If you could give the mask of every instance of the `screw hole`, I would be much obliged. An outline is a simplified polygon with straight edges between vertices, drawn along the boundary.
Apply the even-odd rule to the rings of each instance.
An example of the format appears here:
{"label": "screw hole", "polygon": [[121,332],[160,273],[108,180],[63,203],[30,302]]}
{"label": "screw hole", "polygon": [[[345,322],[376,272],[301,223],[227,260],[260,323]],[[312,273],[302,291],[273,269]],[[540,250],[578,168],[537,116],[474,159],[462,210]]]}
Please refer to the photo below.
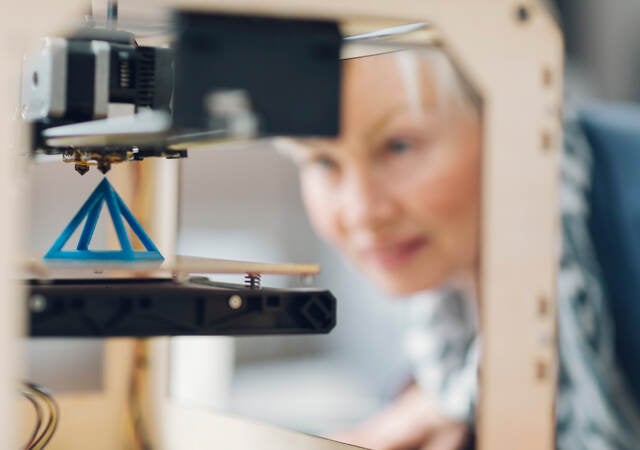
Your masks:
{"label": "screw hole", "polygon": [[545,67],[542,71],[542,80],[543,86],[547,87],[547,88],[551,87],[551,86],[553,82],[553,75],[552,71],[549,67]]}
{"label": "screw hole", "polygon": [[37,87],[39,82],[39,79],[38,72],[33,72],[32,76],[32,80],[34,87]]}
{"label": "screw hole", "polygon": [[544,296],[541,296],[538,300],[538,316],[542,318],[546,317],[549,313],[549,303],[548,299]]}
{"label": "screw hole", "polygon": [[236,294],[233,294],[228,300],[228,304],[231,309],[236,310],[242,307],[243,303],[242,297]]}
{"label": "screw hole", "polygon": [[521,5],[516,9],[516,14],[517,20],[524,23],[524,22],[528,21],[530,17],[530,13],[528,8],[522,5]]}
{"label": "screw hole", "polygon": [[538,360],[535,364],[535,375],[537,380],[539,381],[543,381],[547,378],[548,372],[548,365],[543,361],[542,360]]}
{"label": "screw hole", "polygon": [[29,306],[32,312],[39,313],[45,311],[47,307],[47,299],[45,296],[38,294],[32,296],[29,300]]}
{"label": "screw hole", "polygon": [[551,149],[553,140],[550,133],[546,131],[544,131],[541,136],[541,146],[542,150],[547,151]]}

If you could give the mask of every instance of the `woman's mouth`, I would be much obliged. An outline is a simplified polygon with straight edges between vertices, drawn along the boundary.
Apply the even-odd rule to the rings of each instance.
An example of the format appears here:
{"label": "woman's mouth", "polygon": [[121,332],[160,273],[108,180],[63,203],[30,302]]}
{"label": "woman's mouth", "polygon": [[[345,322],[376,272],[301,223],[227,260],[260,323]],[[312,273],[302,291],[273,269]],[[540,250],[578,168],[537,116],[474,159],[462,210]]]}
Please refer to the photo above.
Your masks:
{"label": "woman's mouth", "polygon": [[424,237],[417,237],[413,238],[383,244],[370,246],[363,249],[362,254],[367,263],[372,264],[384,270],[391,270],[396,269],[407,263],[420,251],[428,245],[428,239]]}

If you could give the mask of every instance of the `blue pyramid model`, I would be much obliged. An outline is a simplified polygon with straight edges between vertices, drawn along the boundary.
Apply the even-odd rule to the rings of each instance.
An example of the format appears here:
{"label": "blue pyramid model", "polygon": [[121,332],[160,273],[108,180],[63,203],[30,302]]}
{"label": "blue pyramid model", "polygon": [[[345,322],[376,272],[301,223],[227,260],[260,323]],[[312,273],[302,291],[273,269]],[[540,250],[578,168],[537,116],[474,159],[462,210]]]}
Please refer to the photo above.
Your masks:
{"label": "blue pyramid model", "polygon": [[[43,259],[52,260],[100,260],[123,261],[160,260],[164,259],[155,245],[109,182],[105,177],[92,193],[63,231],[46,254]],[[121,248],[119,251],[103,250],[88,250],[102,207],[106,202]],[[147,251],[134,251],[123,221],[123,216],[144,247]],[[86,217],[85,224],[75,250],[62,250],[68,241]]]}

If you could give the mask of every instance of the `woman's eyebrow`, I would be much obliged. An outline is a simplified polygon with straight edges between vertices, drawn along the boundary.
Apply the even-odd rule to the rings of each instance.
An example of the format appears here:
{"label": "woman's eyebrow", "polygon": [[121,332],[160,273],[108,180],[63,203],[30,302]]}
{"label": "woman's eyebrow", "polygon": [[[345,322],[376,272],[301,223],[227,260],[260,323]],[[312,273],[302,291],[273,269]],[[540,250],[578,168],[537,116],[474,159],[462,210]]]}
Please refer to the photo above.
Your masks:
{"label": "woman's eyebrow", "polygon": [[385,130],[388,126],[398,115],[407,113],[415,117],[419,117],[420,123],[424,123],[425,126],[440,116],[440,112],[438,109],[423,105],[419,113],[416,113],[415,109],[406,104],[401,104],[394,108],[389,109],[381,118],[375,121],[373,125],[369,127],[362,137],[363,140],[368,143],[374,142],[382,134],[384,134]]}
{"label": "woman's eyebrow", "polygon": [[[377,140],[379,135],[383,134],[388,125],[400,114],[409,113],[415,116],[415,110],[406,104],[401,104],[389,109],[382,117],[381,117],[368,127],[366,132],[363,133],[362,139],[369,144]],[[420,115],[425,121],[425,127],[427,120],[435,115],[435,112],[425,111],[423,107]]]}
{"label": "woman's eyebrow", "polygon": [[409,105],[402,103],[390,108],[379,118],[371,125],[368,127],[365,133],[367,135],[362,137],[366,138],[375,134],[385,127],[392,120],[400,113],[410,110]]}

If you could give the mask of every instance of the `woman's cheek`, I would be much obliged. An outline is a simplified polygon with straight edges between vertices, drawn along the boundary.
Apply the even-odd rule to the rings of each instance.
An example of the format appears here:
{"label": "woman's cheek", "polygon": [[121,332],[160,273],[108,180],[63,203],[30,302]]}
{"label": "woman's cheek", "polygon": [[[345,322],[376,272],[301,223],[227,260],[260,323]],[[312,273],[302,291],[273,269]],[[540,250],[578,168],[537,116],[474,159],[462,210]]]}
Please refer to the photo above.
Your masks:
{"label": "woman's cheek", "polygon": [[421,178],[424,174],[430,170],[432,154],[431,148],[427,145],[423,144],[409,150],[405,154],[389,155],[384,164],[387,173],[387,177],[399,181],[406,180],[410,180],[414,178]]}
{"label": "woman's cheek", "polygon": [[434,226],[439,222],[457,221],[466,216],[478,201],[478,195],[479,181],[478,168],[475,162],[450,159],[436,153],[441,149],[436,149],[428,163],[422,164],[416,161],[404,170],[402,174],[394,177],[397,181],[398,196],[404,200],[407,211],[413,211],[413,216]]}

